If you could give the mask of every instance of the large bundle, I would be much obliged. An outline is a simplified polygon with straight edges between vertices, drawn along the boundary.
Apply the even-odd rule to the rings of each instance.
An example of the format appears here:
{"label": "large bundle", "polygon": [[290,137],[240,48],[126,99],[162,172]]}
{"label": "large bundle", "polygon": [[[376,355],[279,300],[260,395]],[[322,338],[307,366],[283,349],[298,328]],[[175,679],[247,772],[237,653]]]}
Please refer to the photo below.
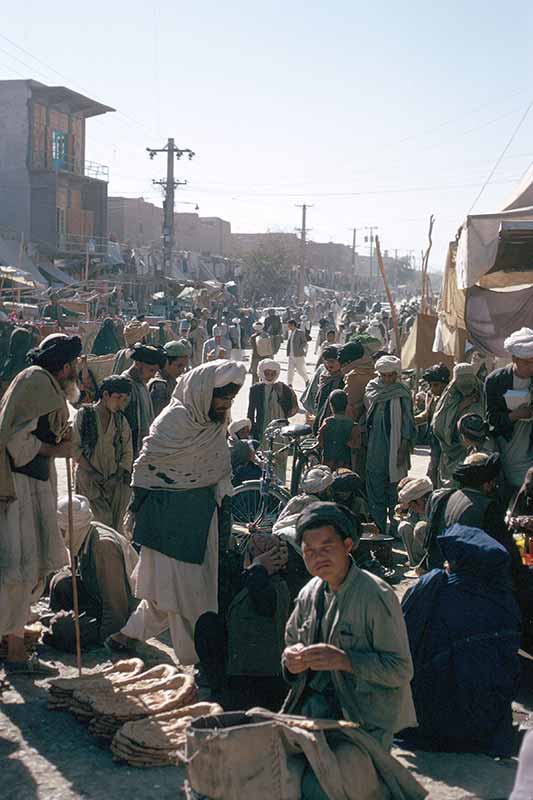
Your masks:
{"label": "large bundle", "polygon": [[123,685],[136,679],[145,667],[140,659],[135,658],[116,662],[106,667],[99,667],[80,676],[68,678],[53,678],[49,684],[49,709],[58,710],[70,709],[74,701],[74,693],[80,689],[93,690],[99,687],[111,687]]}
{"label": "large bundle", "polygon": [[110,740],[121,725],[128,721],[135,720],[183,707],[195,699],[197,690],[193,675],[180,673],[176,668],[170,665],[160,665],[140,674],[132,681],[120,686],[107,685],[84,689],[74,693],[71,709],[78,719],[89,723],[89,730],[93,735]]}
{"label": "large bundle", "polygon": [[100,356],[89,354],[87,357],[87,365],[93,374],[97,384],[112,374],[113,366],[116,356],[116,354],[112,354]]}
{"label": "large bundle", "polygon": [[188,724],[192,719],[202,716],[209,716],[223,713],[222,707],[214,703],[202,702],[135,721],[125,723],[114,736],[111,747],[114,760],[125,761],[132,766],[142,767],[176,765],[184,761],[184,749]]}

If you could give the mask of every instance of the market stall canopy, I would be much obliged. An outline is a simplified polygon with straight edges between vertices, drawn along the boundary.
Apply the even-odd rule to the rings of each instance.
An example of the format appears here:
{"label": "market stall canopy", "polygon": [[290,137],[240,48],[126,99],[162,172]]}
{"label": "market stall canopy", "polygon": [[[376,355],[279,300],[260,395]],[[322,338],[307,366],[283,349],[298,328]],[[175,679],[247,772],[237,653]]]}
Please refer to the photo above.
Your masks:
{"label": "market stall canopy", "polygon": [[525,208],[533,206],[533,164],[527,172],[517,188],[513,193],[502,210],[507,211]]}
{"label": "market stall canopy", "polygon": [[31,273],[12,266],[4,266],[0,265],[0,279],[11,281],[17,288],[26,289],[44,288],[46,285],[42,277],[39,279]]}

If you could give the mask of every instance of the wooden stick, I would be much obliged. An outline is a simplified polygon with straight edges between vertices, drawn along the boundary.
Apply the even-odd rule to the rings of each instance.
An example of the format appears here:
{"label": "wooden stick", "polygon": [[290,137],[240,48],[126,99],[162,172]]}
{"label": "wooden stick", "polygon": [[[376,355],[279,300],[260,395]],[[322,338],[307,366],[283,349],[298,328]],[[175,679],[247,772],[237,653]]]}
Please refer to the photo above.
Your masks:
{"label": "wooden stick", "polygon": [[385,290],[391,310],[391,314],[393,323],[394,334],[396,342],[396,353],[401,359],[401,344],[400,340],[398,319],[397,312],[389,286],[384,266],[380,245],[379,237],[376,235],[375,240],[376,254],[379,267],[383,281]]}
{"label": "wooden stick", "polygon": [[80,678],[82,674],[81,641],[79,619],[78,591],[77,587],[76,566],[75,556],[73,550],[73,496],[71,466],[71,458],[66,458],[67,479],[68,493],[68,521],[69,543],[69,549],[71,565],[74,618],[76,645],[76,660]]}
{"label": "wooden stick", "polygon": [[422,287],[421,310],[422,313],[427,313],[429,305],[429,285],[428,272],[429,258],[432,247],[432,235],[435,218],[433,214],[430,216],[428,236],[429,243],[422,260]]}

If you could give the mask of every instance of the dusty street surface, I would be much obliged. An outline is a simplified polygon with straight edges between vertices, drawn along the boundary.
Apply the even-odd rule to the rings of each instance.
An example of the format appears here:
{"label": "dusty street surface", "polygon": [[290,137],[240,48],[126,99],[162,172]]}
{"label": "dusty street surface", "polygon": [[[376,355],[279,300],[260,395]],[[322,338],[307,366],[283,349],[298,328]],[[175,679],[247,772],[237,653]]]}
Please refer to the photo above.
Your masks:
{"label": "dusty street surface", "polygon": [[[127,798],[131,800],[175,800],[180,797],[186,770],[176,767],[137,769],[113,762],[110,752],[98,747],[86,729],[67,712],[48,711],[46,681],[33,681],[23,676],[13,679],[11,688],[3,693],[0,710],[0,799],[5,800],[107,800],[111,798]],[[440,753],[413,752],[395,748],[393,752],[418,778],[436,800],[501,800],[508,797],[513,784],[516,767],[516,759],[499,761],[483,756]],[[46,662],[55,661],[61,675],[75,675],[74,658],[41,646],[38,653]],[[155,662],[172,658],[170,648],[153,640],[140,654],[150,666]],[[413,458],[412,475],[424,475],[427,465],[427,455],[425,449],[418,449]],[[246,415],[249,382],[248,376],[246,387],[240,392],[233,411],[234,418]],[[84,666],[90,667],[107,660],[107,651],[100,649],[84,655]],[[66,473],[62,462],[58,466],[59,492],[66,492]],[[399,580],[394,585],[400,595],[412,582]],[[522,708],[533,709],[532,697],[526,697]],[[280,355],[285,378],[286,358],[283,350]],[[298,394],[304,387],[298,376],[295,387]],[[309,370],[316,359],[310,355]]]}

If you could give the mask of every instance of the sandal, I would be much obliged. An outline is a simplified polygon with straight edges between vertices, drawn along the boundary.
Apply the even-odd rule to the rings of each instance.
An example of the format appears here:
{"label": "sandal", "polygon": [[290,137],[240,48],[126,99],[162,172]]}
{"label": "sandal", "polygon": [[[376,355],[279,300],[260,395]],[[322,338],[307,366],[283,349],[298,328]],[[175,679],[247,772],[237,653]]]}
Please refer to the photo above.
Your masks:
{"label": "sandal", "polygon": [[104,642],[104,647],[109,651],[113,653],[117,653],[123,655],[132,655],[136,653],[136,645],[134,644],[135,640],[129,640],[133,644],[127,644],[120,642],[115,639],[113,634],[112,634],[106,638]]}

